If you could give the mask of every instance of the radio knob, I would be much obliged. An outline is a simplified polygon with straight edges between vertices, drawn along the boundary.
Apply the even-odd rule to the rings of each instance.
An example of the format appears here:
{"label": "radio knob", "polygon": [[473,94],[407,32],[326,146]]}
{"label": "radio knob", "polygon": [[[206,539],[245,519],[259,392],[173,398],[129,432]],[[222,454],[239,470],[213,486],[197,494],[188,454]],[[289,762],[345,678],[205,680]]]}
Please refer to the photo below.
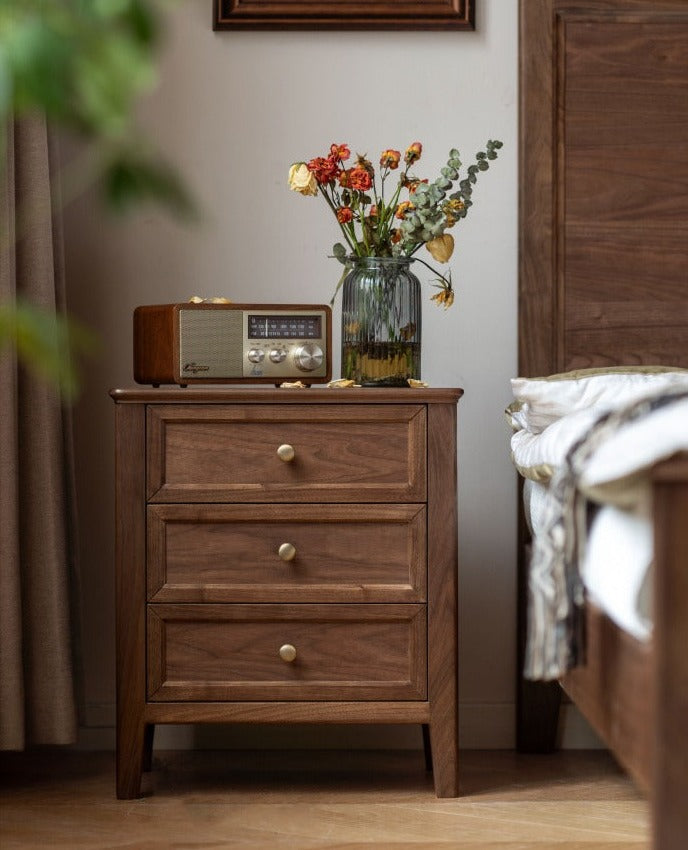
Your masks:
{"label": "radio knob", "polygon": [[263,350],[254,348],[249,350],[247,356],[249,361],[253,363],[259,363],[263,361],[265,354]]}
{"label": "radio knob", "polygon": [[307,372],[316,370],[322,365],[324,357],[324,353],[318,345],[313,343],[307,343],[296,348],[294,355],[295,365],[301,370]]}
{"label": "radio knob", "polygon": [[287,351],[284,349],[274,349],[270,351],[269,358],[274,363],[280,363],[284,361],[287,356]]}

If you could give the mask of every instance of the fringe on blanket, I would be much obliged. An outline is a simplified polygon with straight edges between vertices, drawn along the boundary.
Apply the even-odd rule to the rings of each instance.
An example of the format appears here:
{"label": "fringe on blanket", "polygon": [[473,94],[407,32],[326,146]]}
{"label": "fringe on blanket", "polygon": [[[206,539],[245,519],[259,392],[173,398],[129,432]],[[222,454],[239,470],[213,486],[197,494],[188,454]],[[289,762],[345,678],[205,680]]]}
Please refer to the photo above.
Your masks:
{"label": "fringe on blanket", "polygon": [[585,640],[584,613],[585,591],[581,575],[587,535],[589,503],[578,488],[578,483],[587,462],[598,447],[620,428],[666,405],[688,396],[685,390],[670,392],[664,390],[661,395],[646,397],[620,409],[603,413],[585,436],[570,448],[563,464],[555,473],[550,483],[542,530],[534,540],[528,578],[528,624],[524,671],[525,678],[532,680],[554,680],[585,661]]}

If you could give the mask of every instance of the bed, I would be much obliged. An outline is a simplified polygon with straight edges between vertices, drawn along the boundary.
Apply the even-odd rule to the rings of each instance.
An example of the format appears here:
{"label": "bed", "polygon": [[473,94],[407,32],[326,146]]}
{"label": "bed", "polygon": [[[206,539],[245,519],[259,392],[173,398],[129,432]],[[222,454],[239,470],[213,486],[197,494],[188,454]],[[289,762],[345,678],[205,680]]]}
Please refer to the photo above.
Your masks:
{"label": "bed", "polygon": [[[688,367],[688,4],[679,0],[521,0],[520,33],[519,376],[529,378],[600,367]],[[545,751],[556,746],[559,709],[563,694],[575,703],[651,801],[654,850],[684,850],[688,837],[688,456],[680,452],[648,470],[652,488],[654,613],[650,639],[643,640],[622,628],[589,598],[584,605],[585,659],[554,683],[518,679],[517,744],[523,751]],[[530,537],[522,504],[519,534],[519,670],[523,670],[527,629],[527,572]]]}

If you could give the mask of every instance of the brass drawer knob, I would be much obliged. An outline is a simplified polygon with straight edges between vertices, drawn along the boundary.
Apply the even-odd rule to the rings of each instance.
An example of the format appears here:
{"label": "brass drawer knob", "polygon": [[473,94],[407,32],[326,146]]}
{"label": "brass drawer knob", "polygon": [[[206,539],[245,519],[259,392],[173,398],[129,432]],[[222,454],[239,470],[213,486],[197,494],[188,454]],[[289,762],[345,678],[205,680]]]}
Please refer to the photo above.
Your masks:
{"label": "brass drawer knob", "polygon": [[296,549],[294,545],[290,543],[286,542],[280,545],[278,551],[279,556],[283,561],[287,562],[293,560],[296,554]]}
{"label": "brass drawer knob", "polygon": [[284,462],[289,462],[293,460],[295,456],[295,451],[292,445],[287,444],[283,444],[278,447],[277,452],[280,459]]}
{"label": "brass drawer knob", "polygon": [[291,663],[296,659],[297,653],[296,649],[293,645],[289,644],[285,644],[280,647],[279,654],[281,659],[286,662]]}

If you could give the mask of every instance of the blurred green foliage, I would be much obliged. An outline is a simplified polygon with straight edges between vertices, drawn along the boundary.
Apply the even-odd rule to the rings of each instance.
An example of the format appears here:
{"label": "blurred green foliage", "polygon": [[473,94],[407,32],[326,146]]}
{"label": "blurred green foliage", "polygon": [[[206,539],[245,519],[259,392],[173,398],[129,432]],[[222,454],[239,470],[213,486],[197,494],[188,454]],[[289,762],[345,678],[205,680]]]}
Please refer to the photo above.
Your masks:
{"label": "blurred green foliage", "polygon": [[34,305],[20,301],[12,304],[0,304],[0,342],[8,346],[13,343],[19,361],[38,375],[50,381],[65,399],[73,399],[79,391],[79,376],[75,361],[75,356],[92,352],[96,346],[95,336],[81,325],[66,317],[57,315],[54,311],[39,308]]}
{"label": "blurred green foliage", "polygon": [[179,215],[193,214],[193,202],[173,168],[164,163],[135,126],[134,111],[138,99],[156,83],[155,56],[160,40],[164,12],[171,6],[171,0],[0,0],[0,117],[4,133],[7,117],[42,111],[52,124],[67,128],[85,142],[95,160],[94,178],[99,181],[109,207],[123,211],[148,200],[160,203]]}
{"label": "blurred green foliage", "polygon": [[[0,0],[0,152],[3,161],[9,118],[43,112],[51,124],[65,129],[80,139],[85,155],[79,162],[89,181],[98,183],[108,208],[124,212],[147,202],[156,203],[181,216],[193,216],[194,202],[174,168],[165,163],[135,125],[135,109],[138,99],[156,84],[155,56],[160,42],[164,15],[173,0]],[[13,344],[19,359],[54,382],[66,396],[73,395],[77,386],[73,355],[90,347],[91,336],[64,317],[56,317],[28,304],[0,304],[0,349]]]}

